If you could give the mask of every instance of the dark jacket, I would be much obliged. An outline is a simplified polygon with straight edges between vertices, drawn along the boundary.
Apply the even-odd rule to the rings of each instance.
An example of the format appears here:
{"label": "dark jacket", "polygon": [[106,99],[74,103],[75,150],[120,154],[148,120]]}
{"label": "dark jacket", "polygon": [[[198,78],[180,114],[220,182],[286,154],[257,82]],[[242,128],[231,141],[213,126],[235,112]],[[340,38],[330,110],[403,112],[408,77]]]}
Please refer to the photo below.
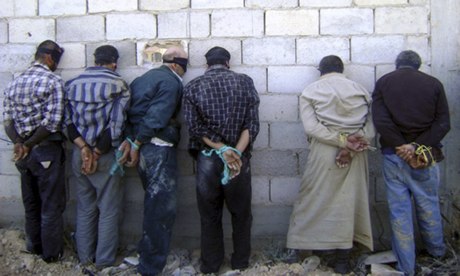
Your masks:
{"label": "dark jacket", "polygon": [[382,77],[377,81],[373,95],[372,109],[374,124],[380,136],[380,143],[383,149],[390,148],[413,142],[422,145],[430,146],[434,148],[440,148],[443,137],[447,134],[450,129],[450,121],[448,105],[443,86],[440,81],[433,77],[417,70],[410,68],[400,68]]}
{"label": "dark jacket", "polygon": [[131,93],[131,104],[128,113],[128,117],[130,132],[133,138],[143,143],[149,143],[153,137],[157,137],[176,146],[180,138],[180,125],[176,119],[180,109],[183,85],[181,79],[166,66],[164,65],[158,68],[152,69],[134,80],[130,85]]}

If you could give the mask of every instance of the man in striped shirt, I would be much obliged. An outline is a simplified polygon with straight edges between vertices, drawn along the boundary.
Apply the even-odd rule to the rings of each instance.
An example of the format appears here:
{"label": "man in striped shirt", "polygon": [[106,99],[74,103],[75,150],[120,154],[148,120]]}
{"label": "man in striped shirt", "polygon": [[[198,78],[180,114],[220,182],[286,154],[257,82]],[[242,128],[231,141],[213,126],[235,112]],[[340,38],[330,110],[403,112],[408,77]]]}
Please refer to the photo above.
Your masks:
{"label": "man in striped shirt", "polygon": [[[114,265],[118,246],[118,224],[122,209],[123,188],[121,181],[122,174],[110,169],[118,163],[122,165],[126,162],[131,148],[129,143],[123,140],[123,131],[125,126],[126,112],[130,99],[130,92],[128,84],[115,72],[119,55],[115,47],[108,45],[97,47],[94,54],[96,66],[89,67],[80,75],[66,83],[65,100],[66,98],[65,123],[69,139],[74,143],[72,158],[72,170],[75,176],[78,202],[77,211],[76,234],[77,249],[80,261],[84,265],[94,263],[98,269]],[[116,156],[117,149],[121,150],[123,156]],[[133,166],[136,160],[129,160],[128,165]]]}
{"label": "man in striped shirt", "polygon": [[39,255],[47,262],[57,261],[62,254],[63,246],[63,221],[62,214],[65,208],[65,153],[62,145],[63,137],[60,132],[64,106],[62,78],[52,72],[56,69],[63,51],[54,41],[46,40],[39,45],[35,54],[35,61],[27,70],[12,81],[4,91],[4,126],[7,134],[14,144],[14,160],[21,175],[21,188],[25,214],[26,247],[29,252]]}

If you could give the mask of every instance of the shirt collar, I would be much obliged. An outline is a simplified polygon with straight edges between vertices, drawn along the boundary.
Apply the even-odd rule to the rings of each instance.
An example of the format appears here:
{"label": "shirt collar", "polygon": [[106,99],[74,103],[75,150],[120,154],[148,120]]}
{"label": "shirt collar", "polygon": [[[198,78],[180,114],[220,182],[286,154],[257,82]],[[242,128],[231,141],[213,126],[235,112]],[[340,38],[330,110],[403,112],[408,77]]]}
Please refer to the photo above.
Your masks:
{"label": "shirt collar", "polygon": [[214,64],[216,65],[212,65],[207,68],[206,71],[208,71],[216,69],[227,69],[229,68],[225,65],[221,64]]}
{"label": "shirt collar", "polygon": [[38,61],[34,61],[32,64],[32,66],[42,67],[43,68],[49,71],[51,71],[47,65]]}

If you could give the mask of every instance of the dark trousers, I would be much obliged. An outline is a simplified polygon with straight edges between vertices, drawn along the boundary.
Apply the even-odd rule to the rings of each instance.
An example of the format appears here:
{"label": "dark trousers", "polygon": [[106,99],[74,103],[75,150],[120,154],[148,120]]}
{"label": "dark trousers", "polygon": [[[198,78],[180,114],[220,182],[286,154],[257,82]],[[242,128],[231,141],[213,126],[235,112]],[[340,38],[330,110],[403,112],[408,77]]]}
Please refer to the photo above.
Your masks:
{"label": "dark trousers", "polygon": [[233,230],[232,234],[233,242],[233,253],[231,257],[231,263],[232,269],[243,269],[248,267],[251,248],[250,240],[252,219],[251,206],[251,175],[249,159],[242,157],[243,163],[240,174],[225,185],[221,185],[221,178],[223,170],[223,163],[219,157],[214,154],[208,158],[200,153],[197,158],[197,187],[196,185],[198,207],[201,219],[201,273],[214,273],[218,271],[224,260],[224,242],[222,222],[222,215],[224,203],[225,203],[231,215],[232,226]]}
{"label": "dark trousers", "polygon": [[145,192],[144,203],[143,234],[138,246],[139,260],[138,272],[142,275],[157,275],[161,273],[166,263],[169,252],[170,242],[172,230],[176,215],[176,198],[177,166],[176,151],[173,147],[158,146],[151,144],[144,144],[141,149],[138,170]]}
{"label": "dark trousers", "polygon": [[63,148],[61,142],[49,142],[47,141],[33,148],[29,154],[25,159],[17,161],[16,166],[21,175],[21,181],[22,197],[25,210],[25,230],[27,242],[27,250],[37,254],[41,254],[45,261],[51,261],[57,259],[62,252],[63,248],[63,221],[62,214],[64,211],[66,203],[65,180],[65,157]]}

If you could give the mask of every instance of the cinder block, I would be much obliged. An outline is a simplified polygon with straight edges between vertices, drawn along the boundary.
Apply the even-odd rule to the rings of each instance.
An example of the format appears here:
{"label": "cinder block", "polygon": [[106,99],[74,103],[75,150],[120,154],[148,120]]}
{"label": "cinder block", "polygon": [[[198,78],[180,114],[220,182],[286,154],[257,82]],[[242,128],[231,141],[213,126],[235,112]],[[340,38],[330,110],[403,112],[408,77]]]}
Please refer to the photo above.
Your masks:
{"label": "cinder block", "polygon": [[187,26],[188,28],[188,16],[187,12],[165,12],[158,14],[158,38],[184,38],[188,37]]}
{"label": "cinder block", "polygon": [[[64,82],[65,82],[81,74],[84,70],[84,68],[79,68],[81,69],[69,69],[63,70],[60,74],[60,75]],[[58,69],[59,71],[59,66]]]}
{"label": "cinder block", "polygon": [[344,35],[365,34],[369,34],[373,33],[373,9],[346,8],[341,9],[321,9],[321,19],[320,34],[325,35],[325,34],[334,35]]}
{"label": "cinder block", "polygon": [[407,0],[364,0],[354,0],[355,5],[360,6],[377,6],[396,5],[402,5],[407,4]]}
{"label": "cinder block", "polygon": [[3,17],[12,17],[29,16],[33,16],[37,15],[37,1],[35,0],[3,0],[2,3],[2,7],[0,10],[0,18]]}
{"label": "cinder block", "polygon": [[88,5],[89,13],[109,12],[110,11],[132,11],[137,10],[137,0],[107,0],[103,1],[97,0],[88,0]]}
{"label": "cinder block", "polygon": [[272,8],[270,9],[277,8],[294,8],[298,6],[298,1],[296,0],[273,0],[269,1],[263,0],[246,0],[245,3],[245,7],[248,8]]}
{"label": "cinder block", "polygon": [[20,177],[18,172],[15,176],[15,174],[5,175],[6,174],[1,175],[2,181],[2,185],[0,185],[0,192],[2,199],[21,199],[21,192]]}
{"label": "cinder block", "polygon": [[[194,174],[194,161],[192,157],[188,152],[186,149],[184,150],[177,150],[178,173],[178,175],[183,176],[190,176]],[[183,138],[182,136],[181,139]]]}
{"label": "cinder block", "polygon": [[36,50],[36,45],[7,44],[3,45],[0,45],[0,67],[2,71],[7,72],[20,72],[26,69],[30,64],[33,60],[33,56]]}
{"label": "cinder block", "polygon": [[331,55],[335,55],[340,57],[344,63],[349,63],[350,42],[348,38],[342,37],[310,37],[306,38],[301,38],[297,39],[297,64],[307,64],[311,65],[318,66],[321,59],[326,56]]}
{"label": "cinder block", "polygon": [[352,0],[300,0],[300,7],[348,7],[352,5]]}
{"label": "cinder block", "polygon": [[262,176],[253,176],[252,179],[252,204],[255,205],[265,205],[270,203],[270,197],[269,199],[270,191],[270,181],[268,177]]}
{"label": "cinder block", "polygon": [[86,48],[86,58],[88,66],[94,66],[94,53],[96,48],[100,46],[109,44],[117,48],[120,57],[119,58],[117,65],[120,68],[124,68],[136,65],[136,45],[131,41],[120,41],[122,42],[89,44],[88,44]]}
{"label": "cinder block", "polygon": [[61,0],[40,0],[39,3],[39,11],[41,16],[45,16],[56,15],[60,16],[67,15],[84,15],[86,12],[86,0],[66,0],[64,4]]}
{"label": "cinder block", "polygon": [[[376,66],[376,80],[377,80],[384,75],[391,72],[395,70],[395,65],[393,64],[388,64],[384,65],[380,65]],[[396,59],[396,55],[395,58],[393,59]]]}
{"label": "cinder block", "polygon": [[177,187],[177,204],[180,206],[196,206],[196,181],[195,176],[182,176],[178,178]]}
{"label": "cinder block", "polygon": [[300,94],[307,85],[318,79],[319,75],[319,71],[315,67],[299,66],[270,66],[268,69],[268,93],[291,93]]}
{"label": "cinder block", "polygon": [[351,61],[355,63],[367,64],[382,63],[393,63],[400,51],[403,50],[404,42],[404,37],[395,35],[393,36],[365,37],[354,36],[351,40]]}
{"label": "cinder block", "polygon": [[52,19],[41,19],[11,19],[9,22],[9,39],[11,43],[39,43],[48,39],[55,40],[55,21]]}
{"label": "cinder block", "polygon": [[236,67],[232,67],[231,70],[233,70],[238,73],[242,73],[247,75],[252,78],[253,82],[254,80],[254,85],[258,93],[265,93],[267,90],[267,77],[266,68],[264,67],[253,67],[240,66]]}
{"label": "cinder block", "polygon": [[191,5],[192,9],[216,9],[235,8],[244,7],[244,0],[191,0]]}
{"label": "cinder block", "polygon": [[57,38],[58,42],[77,42],[96,41],[100,41],[105,39],[105,21],[103,15],[89,15],[87,16],[63,17],[57,18]]}
{"label": "cinder block", "polygon": [[254,148],[257,149],[261,149],[268,148],[269,144],[269,124],[264,122],[260,122],[260,127],[258,135],[254,144]]}
{"label": "cinder block", "polygon": [[[2,145],[2,148],[4,145],[6,149],[2,150],[2,153],[0,157],[0,174],[2,178],[5,175],[18,175],[18,171],[15,165],[14,161],[12,161],[13,155],[13,144],[11,143],[6,143],[5,141],[1,141]],[[10,139],[6,137],[5,137],[8,141]],[[3,129],[2,131],[2,137],[3,135]]]}
{"label": "cinder block", "polygon": [[117,71],[128,84],[130,83],[136,78],[140,76],[145,73],[148,69],[149,68],[139,67],[125,67],[127,68],[123,68],[117,69]]}
{"label": "cinder block", "polygon": [[8,30],[7,21],[2,19],[0,19],[0,43],[7,43],[8,41]]}
{"label": "cinder block", "polygon": [[157,25],[155,15],[148,13],[136,13],[134,14],[108,14],[106,18],[107,22],[107,39],[112,40],[120,40],[129,38],[138,39],[152,39],[156,37],[156,33]]}
{"label": "cinder block", "polygon": [[409,0],[409,3],[413,5],[427,5],[429,4],[429,0]]}
{"label": "cinder block", "polygon": [[319,27],[319,15],[318,10],[271,10],[266,12],[265,16],[266,24],[266,35],[270,36],[273,35],[317,35]]}
{"label": "cinder block", "polygon": [[271,122],[276,121],[297,121],[299,117],[298,114],[298,95],[260,95],[259,119],[262,121],[267,121]]}
{"label": "cinder block", "polygon": [[[289,224],[290,216],[292,212],[292,206],[276,205],[257,205],[252,207],[253,219],[253,224],[251,232],[253,237],[271,237],[270,241],[274,243],[273,246],[279,249],[279,243],[277,246],[277,241],[274,237],[282,237],[282,239],[285,239]],[[271,244],[266,242],[263,246],[264,249],[270,248]],[[286,244],[282,243],[282,247]]]}
{"label": "cinder block", "polygon": [[213,47],[218,46],[222,47],[229,51],[231,55],[230,64],[231,66],[240,65],[241,63],[241,44],[240,40],[234,39],[212,39],[207,40],[192,40],[189,45],[189,64],[193,66],[202,66],[206,64],[206,60],[205,55],[207,51]]}
{"label": "cinder block", "polygon": [[132,176],[127,176],[125,175],[122,179],[123,186],[124,192],[124,198],[123,200],[124,204],[129,203],[140,204],[141,206],[143,205],[144,195],[144,190],[140,178],[136,171],[136,175]]}
{"label": "cinder block", "polygon": [[375,11],[375,32],[379,34],[426,34],[428,31],[429,22],[428,15],[428,10],[424,7],[415,7],[395,8],[389,7],[391,8],[377,8]]}
{"label": "cinder block", "polygon": [[213,37],[257,37],[263,35],[264,27],[264,19],[263,10],[258,10],[239,9],[235,10],[217,10],[212,12],[211,19],[211,33]]}
{"label": "cinder block", "polygon": [[298,198],[299,190],[301,181],[301,177],[300,176],[296,177],[276,177],[272,178],[270,188],[270,200],[272,203],[286,205],[292,205]]}
{"label": "cinder block", "polygon": [[[3,98],[4,94],[3,93],[4,90],[7,86],[13,79],[13,75],[11,73],[7,72],[0,72],[0,98]],[[0,105],[3,106],[3,105],[4,104]]]}
{"label": "cinder block", "polygon": [[344,74],[351,80],[355,81],[362,85],[366,88],[368,92],[372,93],[375,83],[375,71],[374,66],[356,65],[352,64],[354,65],[349,65],[345,66]]}
{"label": "cinder block", "polygon": [[431,64],[430,45],[428,36],[407,36],[405,48],[408,49],[412,50],[416,52],[420,55],[421,58],[423,63]]}
{"label": "cinder block", "polygon": [[173,1],[163,0],[140,0],[140,10],[177,10],[182,9],[190,7],[189,6],[190,1],[188,0],[177,0]]}
{"label": "cinder block", "polygon": [[190,15],[190,36],[193,38],[200,38],[209,37],[210,33],[210,14],[207,12],[191,12]]}
{"label": "cinder block", "polygon": [[307,148],[307,143],[305,134],[303,126],[301,122],[275,122],[270,124],[270,148],[278,150],[299,149],[303,149]]}
{"label": "cinder block", "polygon": [[295,63],[295,39],[293,38],[269,37],[271,38],[250,38],[243,40],[243,64],[252,65],[286,65],[284,64],[290,65]]}
{"label": "cinder block", "polygon": [[72,69],[78,68],[82,68],[86,67],[86,60],[85,45],[78,43],[63,43],[59,45],[65,49],[65,51],[59,63],[59,68],[67,69],[74,68]]}
{"label": "cinder block", "polygon": [[259,176],[294,176],[298,175],[298,161],[297,156],[295,152],[291,150],[253,150],[252,164],[252,174]]}

